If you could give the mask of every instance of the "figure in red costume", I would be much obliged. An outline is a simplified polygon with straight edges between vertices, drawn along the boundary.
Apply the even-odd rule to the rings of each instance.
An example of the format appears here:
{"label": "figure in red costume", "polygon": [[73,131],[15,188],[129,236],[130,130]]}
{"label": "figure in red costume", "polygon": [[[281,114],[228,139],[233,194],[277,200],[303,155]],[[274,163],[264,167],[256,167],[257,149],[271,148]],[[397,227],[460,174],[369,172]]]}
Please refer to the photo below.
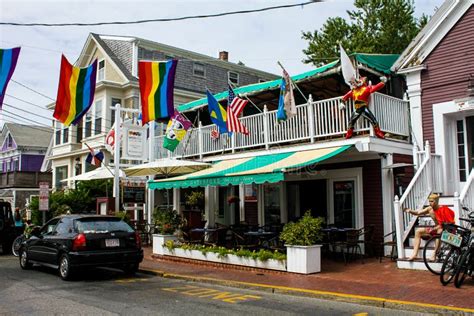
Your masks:
{"label": "figure in red costume", "polygon": [[381,82],[374,86],[370,85],[367,85],[367,77],[362,77],[356,80],[351,89],[348,93],[343,96],[341,104],[339,105],[339,109],[341,110],[345,109],[345,102],[350,98],[354,99],[354,104],[355,110],[352,114],[349,123],[348,129],[345,137],[348,139],[352,137],[355,124],[361,115],[368,119],[374,128],[375,134],[378,138],[384,138],[384,133],[380,130],[379,125],[377,120],[373,114],[369,109],[369,98],[371,94],[383,88],[387,79],[386,77],[380,77]]}

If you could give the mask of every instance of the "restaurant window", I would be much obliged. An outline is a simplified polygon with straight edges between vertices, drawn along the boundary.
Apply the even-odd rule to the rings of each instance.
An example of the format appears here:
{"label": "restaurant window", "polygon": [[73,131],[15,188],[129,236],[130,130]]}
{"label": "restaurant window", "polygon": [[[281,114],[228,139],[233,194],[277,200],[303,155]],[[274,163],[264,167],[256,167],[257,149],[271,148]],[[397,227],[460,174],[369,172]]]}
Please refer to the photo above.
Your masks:
{"label": "restaurant window", "polygon": [[218,202],[219,202],[218,206],[218,210],[216,215],[220,218],[223,218],[225,215],[225,211],[227,207],[228,203],[229,193],[228,195],[229,189],[228,187],[219,187],[218,190],[219,190],[218,194],[219,198]]}
{"label": "restaurant window", "polygon": [[64,182],[60,181],[67,178],[68,171],[68,167],[66,166],[62,166],[60,167],[56,167],[55,172],[56,177],[55,178],[55,187],[58,189],[60,189],[67,185],[66,182]]}
{"label": "restaurant window", "polygon": [[102,100],[99,100],[95,102],[95,106],[94,110],[95,118],[94,116],[95,122],[95,130],[94,134],[97,135],[101,133],[102,131]]}
{"label": "restaurant window", "polygon": [[229,71],[228,74],[228,81],[236,85],[240,84],[239,83],[239,75],[238,73]]}
{"label": "restaurant window", "polygon": [[105,79],[105,60],[100,60],[98,63],[97,81],[100,81]]}
{"label": "restaurant window", "polygon": [[334,223],[337,227],[350,228],[355,227],[355,181],[351,180],[345,181],[337,181],[333,182],[334,202]]}
{"label": "restaurant window", "polygon": [[198,77],[202,77],[204,78],[206,77],[206,73],[204,64],[195,62],[193,64],[193,75]]}
{"label": "restaurant window", "polygon": [[280,184],[269,184],[264,186],[264,208],[265,224],[280,224]]}

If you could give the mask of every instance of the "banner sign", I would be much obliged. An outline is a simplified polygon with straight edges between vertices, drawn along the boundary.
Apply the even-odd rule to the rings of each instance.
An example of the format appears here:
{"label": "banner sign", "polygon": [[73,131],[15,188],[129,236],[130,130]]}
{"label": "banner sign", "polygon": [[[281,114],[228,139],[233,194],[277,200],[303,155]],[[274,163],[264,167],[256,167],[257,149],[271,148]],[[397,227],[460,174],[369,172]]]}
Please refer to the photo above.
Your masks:
{"label": "banner sign", "polygon": [[39,189],[40,193],[39,198],[39,210],[42,211],[48,211],[49,209],[49,183],[47,182],[40,182],[39,185]]}
{"label": "banner sign", "polygon": [[147,145],[147,127],[143,127],[134,125],[130,125],[124,124],[122,132],[123,138],[122,136],[123,141],[122,154],[121,159],[139,160],[148,160]]}

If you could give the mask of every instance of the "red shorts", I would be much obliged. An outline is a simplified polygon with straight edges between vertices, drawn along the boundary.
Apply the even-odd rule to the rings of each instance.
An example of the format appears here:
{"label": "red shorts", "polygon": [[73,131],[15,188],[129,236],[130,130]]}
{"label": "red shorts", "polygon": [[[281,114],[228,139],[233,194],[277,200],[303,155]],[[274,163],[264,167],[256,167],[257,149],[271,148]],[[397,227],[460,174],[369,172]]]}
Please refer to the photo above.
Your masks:
{"label": "red shorts", "polygon": [[426,229],[427,233],[431,235],[432,236],[434,236],[438,234],[437,231],[438,230],[433,227],[427,227]]}

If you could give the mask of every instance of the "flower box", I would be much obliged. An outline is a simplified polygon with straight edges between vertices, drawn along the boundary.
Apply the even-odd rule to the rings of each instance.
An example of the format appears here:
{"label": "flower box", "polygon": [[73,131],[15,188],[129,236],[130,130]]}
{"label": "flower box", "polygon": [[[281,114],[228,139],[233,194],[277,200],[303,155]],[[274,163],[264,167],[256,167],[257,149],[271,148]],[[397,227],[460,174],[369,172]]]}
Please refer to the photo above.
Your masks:
{"label": "flower box", "polygon": [[160,255],[164,255],[166,249],[164,246],[165,243],[170,240],[177,241],[178,239],[177,237],[173,235],[153,234],[153,253],[156,254]]}
{"label": "flower box", "polygon": [[269,269],[282,271],[286,271],[286,262],[282,260],[269,259],[264,261],[258,259],[254,259],[247,257],[240,257],[235,255],[229,254],[223,257],[219,257],[219,254],[214,252],[208,252],[205,254],[198,250],[190,250],[179,248],[175,248],[171,250],[163,246],[164,255],[186,258],[191,259],[207,261],[220,263],[229,264],[259,268]]}
{"label": "flower box", "polygon": [[306,274],[321,272],[321,245],[305,246],[285,245],[287,248],[287,271],[290,272]]}

